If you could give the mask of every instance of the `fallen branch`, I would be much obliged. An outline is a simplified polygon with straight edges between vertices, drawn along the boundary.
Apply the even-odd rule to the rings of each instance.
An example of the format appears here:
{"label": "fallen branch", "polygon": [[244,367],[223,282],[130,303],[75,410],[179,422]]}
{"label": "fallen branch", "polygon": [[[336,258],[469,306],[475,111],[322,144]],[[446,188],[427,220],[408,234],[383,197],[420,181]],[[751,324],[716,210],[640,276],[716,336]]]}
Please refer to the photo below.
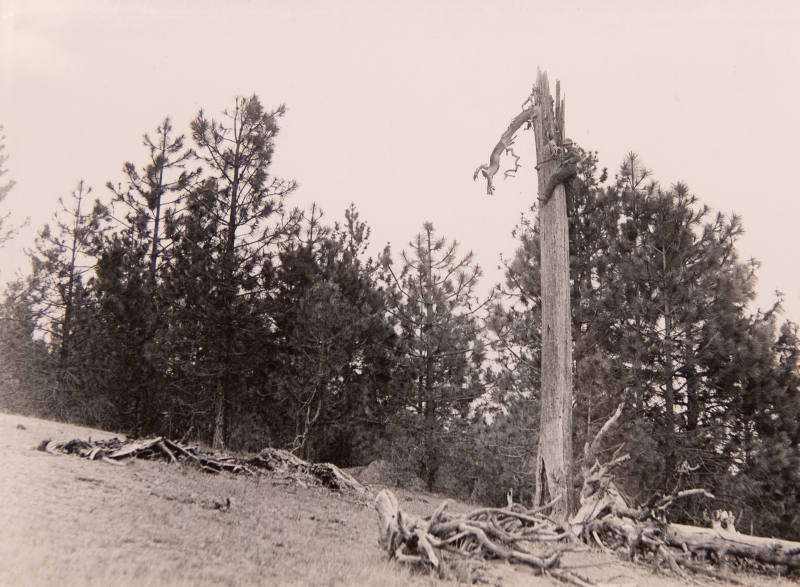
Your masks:
{"label": "fallen branch", "polygon": [[165,444],[163,441],[158,443],[158,447],[169,459],[170,463],[178,463],[178,462],[175,456]]}
{"label": "fallen branch", "polygon": [[[621,404],[592,442],[584,445],[584,481],[581,497],[581,508],[570,521],[573,531],[589,544],[595,542],[605,547],[613,542],[628,549],[629,557],[634,560],[640,555],[652,555],[654,561],[664,560],[675,574],[686,576],[683,568],[708,574],[708,570],[698,566],[686,559],[689,555],[704,558],[712,552],[720,562],[727,555],[774,565],[784,565],[794,569],[800,568],[800,543],[768,538],[744,536],[734,530],[732,513],[723,511],[715,512],[717,519],[712,522],[712,528],[708,528],[668,523],[669,509],[679,500],[699,496],[714,500],[714,495],[702,488],[687,489],[664,496],[656,496],[647,504],[638,508],[630,508],[613,482],[612,470],[628,459],[628,455],[615,456],[603,465],[595,457],[600,441],[617,422],[622,412]],[[687,462],[681,469],[691,470]]]}
{"label": "fallen branch", "polygon": [[714,553],[719,559],[727,555],[747,559],[754,559],[758,562],[777,565],[785,565],[794,569],[800,568],[800,543],[777,539],[744,535],[734,531],[729,531],[713,528],[706,528],[677,524],[668,524],[665,529],[665,541],[668,545],[680,548],[684,546],[692,553],[697,554]]}
{"label": "fallen branch", "polygon": [[267,448],[258,454],[240,459],[226,454],[206,451],[161,437],[124,441],[115,438],[104,441],[87,441],[76,439],[53,445],[49,439],[42,442],[36,449],[43,451],[70,454],[119,466],[122,460],[137,458],[166,461],[177,464],[187,462],[210,474],[230,473],[255,475],[269,473],[282,475],[302,485],[321,485],[334,490],[366,496],[370,494],[369,490],[352,477],[334,465],[326,463],[309,463],[288,452],[279,449]]}
{"label": "fallen branch", "polygon": [[[447,511],[449,502],[445,501],[436,510],[427,523],[408,515],[400,509],[396,498],[391,491],[383,490],[377,496],[375,502],[379,525],[379,542],[391,557],[401,562],[422,566],[446,575],[446,559],[442,558],[446,552],[461,556],[504,560],[527,565],[542,570],[554,569],[558,566],[563,549],[557,550],[542,547],[542,543],[552,539],[561,540],[568,536],[558,525],[537,513],[521,513],[499,508],[482,508],[465,515],[454,515]],[[558,578],[577,585],[589,585],[563,569],[557,573]]]}

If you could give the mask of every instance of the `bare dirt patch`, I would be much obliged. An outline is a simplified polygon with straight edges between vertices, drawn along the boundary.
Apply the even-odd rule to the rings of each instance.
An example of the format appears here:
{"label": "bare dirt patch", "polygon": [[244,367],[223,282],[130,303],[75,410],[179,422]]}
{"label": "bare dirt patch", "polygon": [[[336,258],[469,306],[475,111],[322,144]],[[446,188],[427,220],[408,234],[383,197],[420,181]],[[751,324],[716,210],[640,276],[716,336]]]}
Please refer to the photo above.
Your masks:
{"label": "bare dirt patch", "polygon": [[[303,487],[286,480],[226,475],[213,476],[187,466],[139,460],[119,467],[66,455],[53,455],[34,450],[41,441],[50,437],[55,442],[79,438],[112,438],[115,434],[0,413],[0,561],[0,586],[180,586],[321,585],[430,586],[443,584],[436,578],[414,573],[386,559],[378,544],[377,518],[371,502],[318,487]],[[589,550],[566,555],[563,565],[607,585],[651,585],[659,587],[688,584],[678,578],[653,574],[644,566],[623,562],[617,556]],[[559,584],[551,578],[533,575],[530,569],[504,564],[485,564],[479,574],[484,584],[517,587]],[[413,490],[393,489],[405,509],[419,516],[431,514],[443,497]],[[781,578],[745,575],[740,578],[750,585],[781,586],[795,584]],[[467,511],[471,506],[455,503],[454,511]],[[723,584],[702,579],[699,584]],[[230,499],[231,508],[218,509]]]}

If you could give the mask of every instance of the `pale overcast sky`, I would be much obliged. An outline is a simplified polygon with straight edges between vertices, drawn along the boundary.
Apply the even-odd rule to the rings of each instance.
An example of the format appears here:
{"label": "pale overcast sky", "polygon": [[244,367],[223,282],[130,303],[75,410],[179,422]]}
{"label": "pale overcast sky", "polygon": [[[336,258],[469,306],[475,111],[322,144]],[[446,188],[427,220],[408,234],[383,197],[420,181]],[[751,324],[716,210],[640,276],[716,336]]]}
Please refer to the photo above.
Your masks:
{"label": "pale overcast sky", "polygon": [[18,182],[0,210],[11,211],[15,220],[31,217],[31,225],[0,253],[0,280],[7,281],[27,262],[21,252],[82,177],[104,199],[106,181],[122,181],[122,162],[145,163],[141,134],[152,133],[166,114],[181,133],[201,106],[213,117],[232,105],[234,96],[257,94],[268,109],[287,103],[273,167],[274,174],[301,183],[293,204],[304,208],[317,201],[333,223],[352,201],[372,228],[375,249],[389,241],[398,253],[426,221],[474,252],[485,270],[484,289],[502,279],[498,256],[514,252],[511,230],[535,197],[533,138],[524,132],[518,141],[523,168],[515,179],[500,180],[492,197],[472,178],[528,95],[538,66],[560,81],[567,100],[567,134],[586,149],[595,150],[613,177],[625,153],[635,150],[665,186],[681,180],[714,211],[741,214],[747,232],[738,245],[742,256],[761,260],[758,306],[770,306],[776,288],[786,293],[786,317],[800,322],[800,238],[795,228],[800,212],[796,172],[800,158],[800,2],[428,2],[66,1],[0,0],[0,122],[4,127],[8,172],[1,180]]}

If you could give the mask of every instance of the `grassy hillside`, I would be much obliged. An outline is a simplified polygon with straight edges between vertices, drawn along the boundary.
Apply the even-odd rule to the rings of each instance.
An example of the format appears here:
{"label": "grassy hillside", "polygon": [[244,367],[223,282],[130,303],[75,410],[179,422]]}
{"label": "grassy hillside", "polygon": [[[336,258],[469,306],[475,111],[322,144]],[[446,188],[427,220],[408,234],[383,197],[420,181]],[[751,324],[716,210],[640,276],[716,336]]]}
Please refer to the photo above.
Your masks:
{"label": "grassy hillside", "polygon": [[[238,585],[429,585],[430,581],[387,563],[377,547],[377,525],[371,504],[348,499],[324,489],[299,487],[279,480],[209,475],[192,468],[140,460],[118,467],[68,456],[54,456],[31,449],[42,440],[113,436],[101,432],[32,419],[0,414],[0,518],[4,521],[0,544],[0,585],[52,586],[115,585],[119,586]],[[234,505],[229,512],[222,512],[213,505],[230,497]]]}
{"label": "grassy hillside", "polygon": [[[442,585],[438,579],[412,573],[390,561],[378,548],[376,516],[370,501],[316,487],[302,487],[284,479],[205,474],[191,467],[139,460],[120,466],[33,450],[42,439],[101,438],[114,436],[104,432],[0,413],[0,561],[0,586],[197,586],[304,585],[407,586]],[[649,570],[594,551],[567,556],[565,564],[608,585],[685,585],[672,577],[649,575]],[[532,576],[530,569],[488,564],[480,575],[491,584],[510,586],[557,584],[550,578]],[[396,490],[403,508],[417,515],[433,512],[440,497]],[[758,577],[758,585],[790,584],[780,579]],[[233,502],[229,512],[215,507],[229,499]]]}

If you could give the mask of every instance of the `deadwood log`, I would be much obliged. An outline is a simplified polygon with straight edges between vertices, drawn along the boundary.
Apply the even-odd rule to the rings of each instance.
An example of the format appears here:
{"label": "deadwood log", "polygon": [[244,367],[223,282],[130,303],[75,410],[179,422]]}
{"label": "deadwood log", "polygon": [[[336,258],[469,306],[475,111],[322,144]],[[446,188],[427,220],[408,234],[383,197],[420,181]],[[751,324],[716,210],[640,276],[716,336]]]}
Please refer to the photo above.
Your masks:
{"label": "deadwood log", "polygon": [[747,559],[753,559],[762,563],[778,565],[785,565],[794,569],[800,568],[800,543],[777,539],[744,535],[732,530],[723,530],[715,528],[701,528],[693,526],[674,524],[668,524],[665,530],[665,542],[670,545],[679,548],[685,547],[693,553],[714,553],[720,558],[725,555],[729,555]]}
{"label": "deadwood log", "polygon": [[440,561],[431,543],[430,536],[427,531],[428,525],[417,519],[406,515],[400,509],[396,498],[393,493],[383,489],[377,496],[374,504],[379,517],[379,543],[389,554],[400,562],[417,563],[428,565],[441,573]]}
{"label": "deadwood log", "polygon": [[366,494],[367,490],[363,485],[334,465],[327,463],[310,464],[310,473],[319,480],[325,486],[338,491],[351,491],[362,494]]}
{"label": "deadwood log", "polygon": [[122,463],[118,462],[115,460],[111,459],[103,454],[102,454],[97,458],[102,462],[110,465],[117,466],[126,466]]}
{"label": "deadwood log", "polygon": [[[715,497],[704,489],[687,489],[664,496],[640,508],[628,507],[612,481],[611,469],[626,459],[626,454],[602,465],[597,461],[584,474],[584,485],[581,497],[582,508],[571,520],[573,530],[590,543],[593,537],[601,545],[599,534],[614,535],[627,545],[632,560],[640,552],[650,552],[666,561],[677,574],[681,574],[679,563],[698,572],[706,572],[699,568],[695,568],[665,548],[669,546],[696,554],[714,553],[719,561],[726,556],[755,560],[761,563],[787,566],[794,569],[800,568],[800,543],[777,539],[742,535],[733,528],[730,512],[715,512],[724,518],[713,523],[715,527],[709,528],[667,523],[667,511],[677,500],[698,495],[712,499]],[[597,441],[586,447],[586,456],[594,455],[597,445]],[[605,434],[609,430],[608,423],[597,436]],[[611,421],[616,421],[621,410],[617,411]]]}
{"label": "deadwood log", "polygon": [[[359,494],[363,496],[371,495],[370,491],[355,479],[334,465],[328,463],[314,464],[307,462],[284,450],[267,448],[257,455],[241,459],[227,454],[205,451],[160,437],[147,439],[131,440],[123,442],[116,438],[98,441],[75,439],[52,446],[53,451],[81,456],[90,460],[99,460],[112,465],[123,465],[116,460],[129,458],[164,459],[171,463],[190,462],[206,472],[214,474],[226,473],[258,475],[259,469],[285,475],[304,487],[319,484],[338,491]],[[38,450],[48,451],[50,439],[39,444]]]}
{"label": "deadwood log", "polygon": [[186,448],[181,445],[181,443],[175,443],[167,439],[164,439],[164,445],[174,453],[177,453],[195,462],[199,462],[199,458],[194,454]]}
{"label": "deadwood log", "polygon": [[601,464],[595,457],[601,439],[617,422],[622,412],[621,404],[613,416],[585,448],[584,481],[580,511],[567,523],[558,523],[541,513],[542,508],[527,510],[509,500],[508,508],[481,508],[464,515],[453,515],[447,512],[448,502],[443,502],[427,522],[409,516],[402,511],[394,495],[388,490],[381,491],[376,498],[375,507],[378,514],[380,544],[396,561],[421,565],[444,574],[447,566],[447,556],[491,558],[530,565],[561,581],[584,587],[593,583],[566,569],[558,568],[560,551],[533,552],[532,548],[553,541],[565,543],[579,535],[588,543],[594,542],[603,549],[627,547],[632,561],[640,554],[650,557],[655,565],[665,564],[676,575],[688,580],[686,569],[724,579],[725,574],[704,567],[690,556],[714,552],[717,562],[727,555],[768,564],[800,568],[800,543],[740,535],[733,527],[733,516],[728,512],[715,512],[715,527],[710,529],[667,523],[668,510],[677,500],[699,495],[712,499],[713,495],[703,489],[688,489],[657,497],[641,508],[629,507],[613,482],[612,469],[627,460],[628,455],[618,456],[621,446],[607,464]]}
{"label": "deadwood log", "polygon": [[156,437],[156,438],[140,440],[126,444],[119,449],[109,454],[108,457],[115,459],[122,458],[128,456],[133,456],[137,453],[145,450],[157,448],[159,444],[163,441],[163,437]]}
{"label": "deadwood log", "polygon": [[177,459],[171,450],[167,447],[165,442],[158,442],[158,447],[169,459],[169,463],[178,463]]}
{"label": "deadwood log", "polygon": [[[580,496],[581,509],[569,520],[573,533],[580,536],[593,521],[608,513],[613,509],[619,510],[628,508],[627,504],[613,481],[612,470],[629,459],[629,455],[618,456],[619,448],[610,461],[602,465],[596,457],[602,439],[617,423],[622,413],[624,406],[624,402],[619,404],[618,408],[612,416],[601,428],[591,442],[587,441],[584,447],[584,459],[581,473],[583,484]],[[587,542],[590,534],[585,535]]]}
{"label": "deadwood log", "polygon": [[464,556],[499,559],[528,565],[542,570],[555,568],[559,563],[561,551],[535,552],[531,551],[532,544],[551,535],[563,538],[566,534],[555,534],[556,525],[540,514],[529,515],[497,508],[483,508],[466,515],[452,515],[447,512],[448,500],[442,503],[427,522],[408,515],[401,510],[393,493],[383,489],[376,498],[375,505],[378,516],[380,545],[392,556],[400,562],[421,564],[444,574],[447,565],[441,555],[446,552]]}

